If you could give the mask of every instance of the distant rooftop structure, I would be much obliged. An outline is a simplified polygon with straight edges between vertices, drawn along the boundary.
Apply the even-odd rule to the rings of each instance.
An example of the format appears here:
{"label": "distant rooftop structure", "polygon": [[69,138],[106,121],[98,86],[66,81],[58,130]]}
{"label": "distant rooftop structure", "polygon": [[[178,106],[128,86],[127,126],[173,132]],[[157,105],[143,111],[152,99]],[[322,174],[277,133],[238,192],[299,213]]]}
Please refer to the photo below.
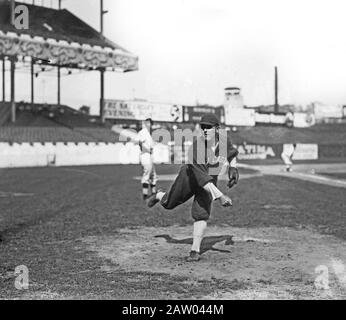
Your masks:
{"label": "distant rooftop structure", "polygon": [[229,108],[244,108],[244,103],[243,98],[241,94],[241,89],[238,87],[228,87],[224,89],[224,106],[226,111]]}
{"label": "distant rooftop structure", "polygon": [[230,91],[235,90],[236,91],[240,91],[240,88],[238,87],[229,87],[225,88],[226,91]]}

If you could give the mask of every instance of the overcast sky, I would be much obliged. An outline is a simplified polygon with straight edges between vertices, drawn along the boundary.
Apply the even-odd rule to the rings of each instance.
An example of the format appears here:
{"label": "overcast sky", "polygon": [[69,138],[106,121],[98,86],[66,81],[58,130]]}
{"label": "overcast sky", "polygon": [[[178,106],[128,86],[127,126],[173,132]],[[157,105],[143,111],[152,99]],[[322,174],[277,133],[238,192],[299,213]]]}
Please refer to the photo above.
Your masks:
{"label": "overcast sky", "polygon": [[[124,74],[118,73],[108,73],[106,77],[106,98],[143,98],[152,101],[177,103],[193,105],[197,101],[219,106],[223,101],[223,89],[228,86],[240,86],[246,105],[272,104],[274,100],[274,66],[278,65],[279,75],[279,102],[304,105],[314,101],[320,101],[327,104],[346,104],[346,4],[344,0],[182,0],[104,0],[105,8],[110,11],[105,17],[105,36],[139,56],[139,71]],[[97,73],[83,74],[63,77],[62,94],[62,102],[78,108],[83,104],[92,105],[93,114],[98,110],[99,88],[99,77]],[[89,23],[99,30],[99,0],[63,0],[63,6]],[[38,100],[43,99],[55,102],[55,77],[40,77],[37,80]],[[29,97],[30,88],[24,93],[21,85],[20,94]],[[44,1],[48,6],[51,0]]]}

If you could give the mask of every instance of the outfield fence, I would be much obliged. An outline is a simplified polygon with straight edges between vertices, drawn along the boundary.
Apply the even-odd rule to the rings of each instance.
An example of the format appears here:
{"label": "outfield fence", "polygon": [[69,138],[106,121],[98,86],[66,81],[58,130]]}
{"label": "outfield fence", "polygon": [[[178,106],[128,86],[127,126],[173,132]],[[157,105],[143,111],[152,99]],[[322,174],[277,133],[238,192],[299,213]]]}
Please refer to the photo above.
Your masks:
{"label": "outfield fence", "polygon": [[[66,143],[61,142],[55,143],[8,143],[0,142],[0,168],[34,167],[57,166],[103,165],[128,164],[140,164],[140,149],[138,145],[132,142],[102,143],[74,143],[70,142]],[[298,144],[293,159],[293,160],[342,159],[346,159],[346,145],[312,144]],[[264,145],[256,144],[241,144],[236,146],[239,152],[238,158],[240,161],[245,160],[258,160],[281,159],[281,154],[285,145],[281,144],[268,144]],[[186,142],[182,145],[175,145],[172,141],[169,145],[157,144],[153,151],[154,162],[158,164],[170,164],[168,163],[180,164],[185,162],[187,151],[191,144],[190,142]]]}

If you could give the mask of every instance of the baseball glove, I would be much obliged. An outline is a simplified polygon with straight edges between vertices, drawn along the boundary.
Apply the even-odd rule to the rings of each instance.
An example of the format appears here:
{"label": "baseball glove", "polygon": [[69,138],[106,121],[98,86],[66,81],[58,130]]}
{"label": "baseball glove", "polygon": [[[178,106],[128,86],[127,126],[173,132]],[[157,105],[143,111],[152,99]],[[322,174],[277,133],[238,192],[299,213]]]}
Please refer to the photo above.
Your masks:
{"label": "baseball glove", "polygon": [[233,167],[229,167],[228,172],[229,181],[228,181],[227,185],[230,189],[231,188],[238,183],[239,177],[239,173],[237,168]]}

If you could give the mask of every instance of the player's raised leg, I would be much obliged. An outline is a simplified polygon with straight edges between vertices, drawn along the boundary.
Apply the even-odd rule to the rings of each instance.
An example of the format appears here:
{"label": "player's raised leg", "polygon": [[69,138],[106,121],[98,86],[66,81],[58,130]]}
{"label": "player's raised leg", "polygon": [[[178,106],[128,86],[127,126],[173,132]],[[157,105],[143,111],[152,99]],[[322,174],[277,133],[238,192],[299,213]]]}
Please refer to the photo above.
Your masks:
{"label": "player's raised leg", "polygon": [[178,175],[168,191],[167,192],[159,191],[155,194],[148,198],[147,203],[148,207],[152,207],[160,202],[162,206],[166,209],[170,210],[185,202],[189,199],[194,195],[194,183],[190,177],[191,176],[190,171],[187,165],[182,165],[178,174]]}

